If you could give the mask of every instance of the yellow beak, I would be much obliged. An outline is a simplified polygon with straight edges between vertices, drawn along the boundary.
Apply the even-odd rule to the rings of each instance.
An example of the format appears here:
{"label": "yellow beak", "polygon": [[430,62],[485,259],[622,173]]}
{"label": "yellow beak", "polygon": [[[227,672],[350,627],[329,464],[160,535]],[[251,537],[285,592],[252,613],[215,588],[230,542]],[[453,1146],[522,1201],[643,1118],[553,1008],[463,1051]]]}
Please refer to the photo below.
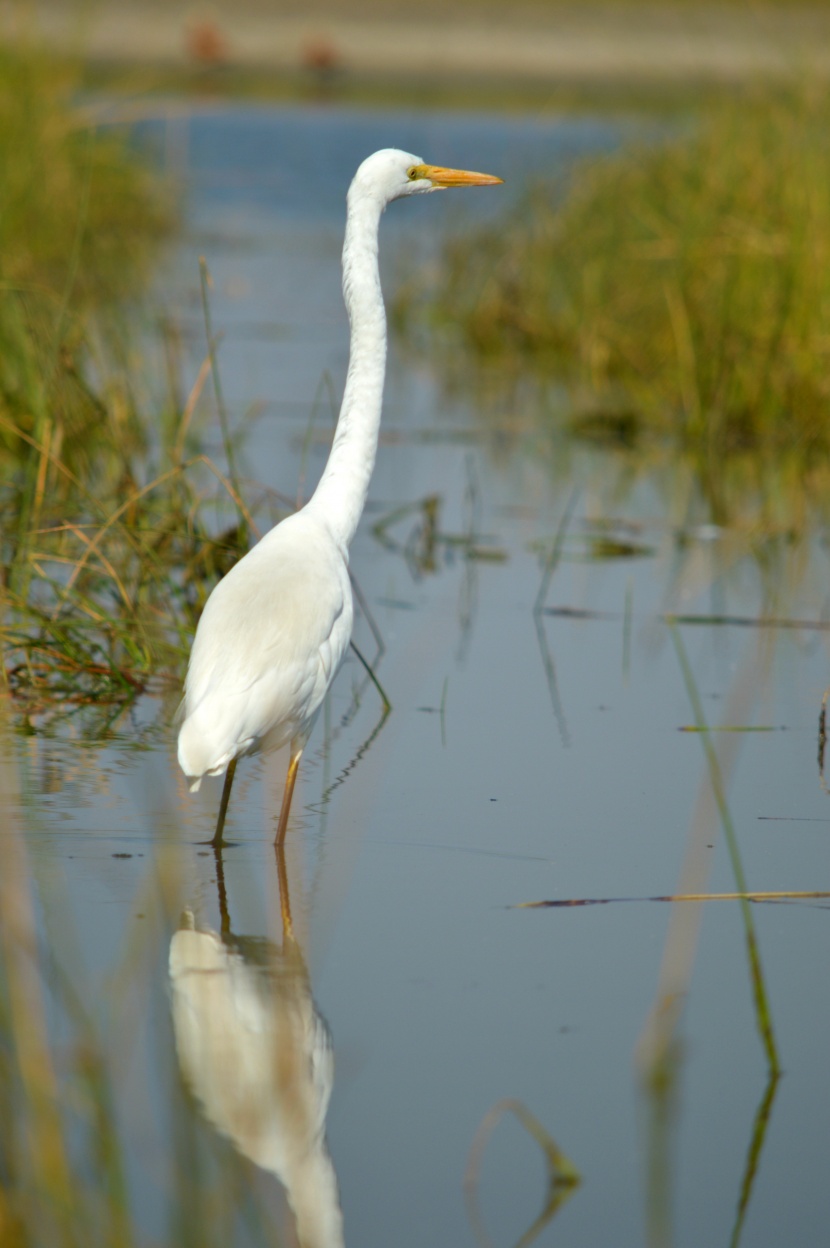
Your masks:
{"label": "yellow beak", "polygon": [[503,183],[503,179],[492,175],[481,173],[422,164],[415,167],[413,171],[419,179],[429,179],[435,186],[444,187],[494,185]]}

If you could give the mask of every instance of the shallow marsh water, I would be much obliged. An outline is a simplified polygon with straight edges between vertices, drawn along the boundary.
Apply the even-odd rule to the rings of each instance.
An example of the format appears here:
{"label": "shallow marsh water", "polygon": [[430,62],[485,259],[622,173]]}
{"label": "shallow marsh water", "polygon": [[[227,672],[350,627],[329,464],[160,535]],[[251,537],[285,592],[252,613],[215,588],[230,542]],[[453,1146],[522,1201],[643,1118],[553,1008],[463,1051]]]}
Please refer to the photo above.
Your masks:
{"label": "shallow marsh water", "polygon": [[[387,647],[377,672],[394,708],[388,718],[353,658],[343,668],[302,764],[286,854],[291,906],[315,1001],[332,1032],[337,1071],[326,1125],[348,1245],[454,1245],[477,1242],[463,1193],[467,1161],[488,1111],[507,1097],[521,1100],[578,1170],[582,1183],[539,1233],[538,1244],[730,1244],[742,1193],[749,1197],[741,1244],[822,1243],[830,1210],[827,1181],[828,901],[752,906],[783,1078],[766,1108],[767,1068],[756,1025],[743,922],[737,901],[706,903],[678,1035],[677,1093],[669,1136],[656,1135],[634,1054],[654,1002],[673,906],[648,900],[562,909],[518,909],[530,901],[650,897],[688,890],[680,872],[690,844],[698,855],[697,891],[736,891],[703,746],[691,699],[696,688],[709,725],[754,730],[711,733],[750,890],[828,890],[830,803],[817,766],[819,710],[828,675],[826,553],[820,541],[780,549],[772,582],[740,533],[687,526],[659,478],[629,487],[613,453],[567,445],[523,406],[486,419],[393,338],[381,445],[367,512],[352,550],[352,569]],[[234,1243],[294,1242],[277,1183],[235,1149],[220,1095],[230,1067],[255,1068],[226,1034],[224,1061],[197,1063],[170,1011],[183,1001],[167,972],[169,946],[183,910],[202,928],[246,938],[212,974],[229,976],[254,1033],[288,981],[306,1001],[306,1041],[319,1044],[303,969],[260,981],[243,969],[265,938],[281,944],[279,878],[272,843],[285,759],[245,761],[237,776],[222,864],[200,843],[211,834],[221,783],[190,796],[176,768],[171,710],[148,698],[115,725],[109,741],[91,743],[70,729],[9,740],[6,785],[9,828],[22,830],[50,972],[51,1022],[58,1044],[69,1045],[74,1025],[56,983],[71,982],[114,1084],[114,1139],[125,1157],[136,1226],[147,1242],[209,1242],[226,1226]],[[525,178],[615,142],[616,128],[599,122],[345,113],[323,108],[200,112],[160,126],[166,153],[183,179],[188,228],[159,277],[160,303],[183,334],[187,385],[204,356],[197,256],[208,258],[224,390],[236,425],[250,417],[240,456],[252,499],[261,487],[305,498],[324,461],[332,416],[328,383],[339,396],[348,350],[338,268],[345,186],[359,159],[381,145],[406,146],[428,160],[503,173],[514,195]],[[547,1178],[540,1146],[509,1115],[497,1124],[477,1169],[479,1218],[494,1244],[517,1244],[545,1205]],[[394,205],[383,224],[382,259],[388,294],[405,270],[404,251],[433,263],[435,237],[480,213],[498,213],[497,191]],[[207,399],[199,419],[218,460],[222,449]],[[757,627],[733,621],[771,617],[803,627]],[[667,623],[670,614],[719,617],[720,623]],[[649,1168],[652,1146],[669,1158],[662,1178]],[[203,1039],[209,1027],[194,996],[188,1007]],[[361,618],[355,640],[371,656],[373,637]],[[659,1218],[668,1192],[673,1239]],[[546,565],[553,575],[537,605]]]}

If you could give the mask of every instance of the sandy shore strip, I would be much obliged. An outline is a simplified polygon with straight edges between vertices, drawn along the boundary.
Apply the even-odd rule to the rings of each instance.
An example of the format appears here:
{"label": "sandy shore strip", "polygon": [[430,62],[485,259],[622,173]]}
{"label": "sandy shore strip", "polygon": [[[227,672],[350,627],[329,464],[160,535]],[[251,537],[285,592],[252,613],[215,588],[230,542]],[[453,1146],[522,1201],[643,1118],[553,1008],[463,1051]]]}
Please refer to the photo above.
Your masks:
{"label": "sandy shore strip", "polygon": [[154,0],[117,0],[79,12],[59,0],[41,0],[36,9],[38,30],[50,43],[81,50],[89,60],[187,65],[198,62],[277,70],[338,70],[349,73],[448,78],[454,75],[597,81],[671,81],[679,78],[723,81],[758,76],[827,73],[830,68],[830,11],[797,9],[745,10],[711,7],[587,6],[491,12],[476,5],[448,8],[358,9],[356,16],[337,3],[330,12],[314,8],[305,15],[270,9],[259,0],[244,0],[223,8]]}

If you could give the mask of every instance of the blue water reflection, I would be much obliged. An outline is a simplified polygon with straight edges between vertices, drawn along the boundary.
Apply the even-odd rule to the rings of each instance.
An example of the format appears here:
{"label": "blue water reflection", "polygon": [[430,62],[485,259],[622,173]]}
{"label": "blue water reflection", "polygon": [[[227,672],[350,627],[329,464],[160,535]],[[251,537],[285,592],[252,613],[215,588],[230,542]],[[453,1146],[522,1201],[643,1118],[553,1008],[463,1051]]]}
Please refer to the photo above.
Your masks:
{"label": "blue water reflection", "polygon": [[[256,206],[278,220],[342,217],[344,192],[357,165],[371,152],[384,147],[401,147],[436,163],[466,168],[497,169],[505,179],[508,197],[519,194],[529,173],[539,176],[558,172],[575,157],[615,147],[622,130],[631,128],[604,120],[578,118],[534,120],[493,115],[358,111],[329,107],[245,108],[194,113],[185,120],[144,123],[153,130],[179,125],[186,128],[186,143],[167,149],[186,160],[186,174],[199,188],[190,208]],[[493,210],[480,201],[464,210],[477,214]]]}

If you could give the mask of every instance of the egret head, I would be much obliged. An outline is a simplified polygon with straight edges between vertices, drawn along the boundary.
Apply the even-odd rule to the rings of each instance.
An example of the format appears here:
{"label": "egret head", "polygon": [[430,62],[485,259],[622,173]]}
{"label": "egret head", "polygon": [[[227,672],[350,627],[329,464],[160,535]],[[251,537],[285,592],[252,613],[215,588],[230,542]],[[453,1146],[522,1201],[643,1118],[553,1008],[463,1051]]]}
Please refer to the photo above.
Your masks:
{"label": "egret head", "polygon": [[493,185],[501,183],[503,179],[491,175],[425,164],[418,156],[396,149],[384,149],[373,154],[360,165],[354,178],[353,187],[360,192],[380,200],[384,206],[395,199],[414,194],[420,194],[455,186],[470,186]]}

